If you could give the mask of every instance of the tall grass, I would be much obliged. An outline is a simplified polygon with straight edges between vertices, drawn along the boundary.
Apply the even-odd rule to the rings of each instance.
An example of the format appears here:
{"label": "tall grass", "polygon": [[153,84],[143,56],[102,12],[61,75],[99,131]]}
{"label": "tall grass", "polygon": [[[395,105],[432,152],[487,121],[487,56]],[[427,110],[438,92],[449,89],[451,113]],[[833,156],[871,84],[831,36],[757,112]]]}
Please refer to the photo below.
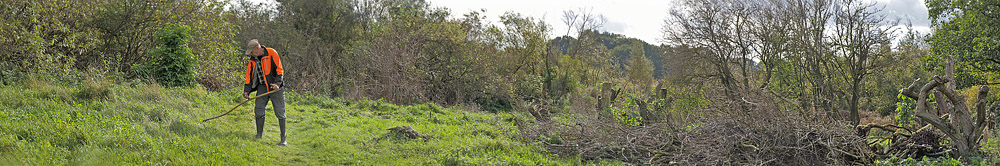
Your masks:
{"label": "tall grass", "polygon": [[[218,164],[255,165],[512,165],[565,165],[576,159],[549,155],[540,146],[516,140],[512,114],[475,113],[444,108],[431,104],[400,106],[378,101],[354,101],[305,95],[286,91],[289,147],[274,146],[278,138],[278,127],[272,111],[269,107],[264,138],[259,140],[253,138],[254,132],[252,106],[244,106],[228,116],[204,123],[199,120],[222,113],[242,100],[237,89],[209,92],[202,87],[190,88],[167,88],[139,82],[117,83],[86,81],[76,84],[63,84],[42,79],[28,79],[18,84],[0,86],[0,149],[0,165],[116,165],[129,164],[152,165],[214,165]],[[408,124],[421,133],[436,137],[427,141],[394,138],[372,141],[387,134],[389,128]]]}

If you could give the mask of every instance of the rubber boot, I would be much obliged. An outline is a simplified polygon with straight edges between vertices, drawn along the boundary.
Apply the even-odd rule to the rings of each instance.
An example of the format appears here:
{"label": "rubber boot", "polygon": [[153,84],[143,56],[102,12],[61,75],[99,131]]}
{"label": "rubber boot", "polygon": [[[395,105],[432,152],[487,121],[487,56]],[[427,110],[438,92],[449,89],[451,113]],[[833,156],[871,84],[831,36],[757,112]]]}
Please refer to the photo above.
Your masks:
{"label": "rubber boot", "polygon": [[286,120],[284,119],[279,119],[280,137],[281,138],[280,143],[277,144],[280,146],[285,146],[287,145],[286,134]]}
{"label": "rubber boot", "polygon": [[256,125],[256,132],[257,130],[255,137],[257,139],[261,139],[264,127],[264,122],[265,124],[264,118],[257,118],[255,119]]}

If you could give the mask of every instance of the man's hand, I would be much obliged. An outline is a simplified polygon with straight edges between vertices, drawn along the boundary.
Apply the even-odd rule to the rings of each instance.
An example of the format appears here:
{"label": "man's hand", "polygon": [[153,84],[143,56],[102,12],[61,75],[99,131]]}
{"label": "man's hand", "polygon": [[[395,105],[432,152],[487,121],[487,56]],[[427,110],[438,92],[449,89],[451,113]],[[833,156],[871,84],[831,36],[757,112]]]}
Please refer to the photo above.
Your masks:
{"label": "man's hand", "polygon": [[249,98],[249,93],[243,93],[243,97],[249,99],[250,97]]}
{"label": "man's hand", "polygon": [[270,84],[271,88],[272,89],[276,90],[279,89],[278,85],[276,84]]}

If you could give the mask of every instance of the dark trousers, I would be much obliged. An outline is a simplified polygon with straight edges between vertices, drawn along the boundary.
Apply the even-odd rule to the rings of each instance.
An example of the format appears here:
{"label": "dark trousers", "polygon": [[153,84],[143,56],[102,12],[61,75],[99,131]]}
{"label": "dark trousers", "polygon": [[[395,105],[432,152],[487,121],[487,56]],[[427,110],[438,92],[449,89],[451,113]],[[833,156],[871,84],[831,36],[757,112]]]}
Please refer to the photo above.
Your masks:
{"label": "dark trousers", "polygon": [[[283,120],[286,118],[285,113],[285,105],[283,91],[279,91],[268,95],[260,97],[255,100],[255,105],[254,109],[255,119],[264,119],[265,115],[265,107],[269,100],[271,102],[274,113],[279,120]],[[260,85],[257,89],[257,94],[262,94],[267,93],[267,89],[264,85]]]}
{"label": "dark trousers", "polygon": [[[286,139],[285,112],[285,104],[284,99],[283,90],[264,96],[255,99],[255,105],[254,110],[257,133],[256,137],[261,139],[263,131],[265,116],[265,108],[269,100],[271,102],[274,113],[278,120],[281,135],[281,142],[284,143]],[[267,93],[266,85],[258,85],[256,94],[262,94]]]}

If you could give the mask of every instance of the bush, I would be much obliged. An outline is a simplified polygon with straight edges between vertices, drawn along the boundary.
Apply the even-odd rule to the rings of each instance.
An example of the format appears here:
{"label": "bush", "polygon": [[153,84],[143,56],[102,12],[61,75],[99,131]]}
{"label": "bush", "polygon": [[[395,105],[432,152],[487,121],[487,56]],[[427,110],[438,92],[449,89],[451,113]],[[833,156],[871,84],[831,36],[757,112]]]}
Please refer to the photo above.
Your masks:
{"label": "bush", "polygon": [[496,113],[498,112],[511,110],[514,108],[513,107],[510,100],[504,98],[498,97],[490,97],[486,98],[478,98],[474,100],[475,103],[481,106],[482,110],[484,110],[492,113]]}
{"label": "bush", "polygon": [[640,109],[643,109],[638,102],[642,102],[641,96],[634,94],[630,93],[622,99],[623,101],[608,109],[607,109],[610,113],[615,118],[617,122],[621,124],[633,126],[640,126],[643,119],[640,115]]}
{"label": "bush", "polygon": [[187,45],[188,41],[190,37],[188,33],[189,28],[187,26],[178,24],[169,24],[160,30],[153,36],[158,40],[158,45],[148,53],[152,56],[144,63],[135,68],[141,74],[153,78],[161,84],[167,86],[187,86],[191,85],[194,78],[194,72],[193,70],[196,57],[191,53],[191,49]]}
{"label": "bush", "polygon": [[912,128],[916,125],[915,119],[914,112],[916,101],[900,93],[897,97],[898,101],[896,103],[896,114],[895,118],[898,126]]}
{"label": "bush", "polygon": [[894,166],[898,165],[903,166],[951,166],[974,165],[990,165],[988,161],[981,158],[973,158],[967,159],[968,161],[964,162],[958,159],[946,157],[936,158],[932,158],[924,157],[920,159],[906,158],[901,158],[896,156],[892,156],[885,160],[877,160],[875,163],[876,166]]}

